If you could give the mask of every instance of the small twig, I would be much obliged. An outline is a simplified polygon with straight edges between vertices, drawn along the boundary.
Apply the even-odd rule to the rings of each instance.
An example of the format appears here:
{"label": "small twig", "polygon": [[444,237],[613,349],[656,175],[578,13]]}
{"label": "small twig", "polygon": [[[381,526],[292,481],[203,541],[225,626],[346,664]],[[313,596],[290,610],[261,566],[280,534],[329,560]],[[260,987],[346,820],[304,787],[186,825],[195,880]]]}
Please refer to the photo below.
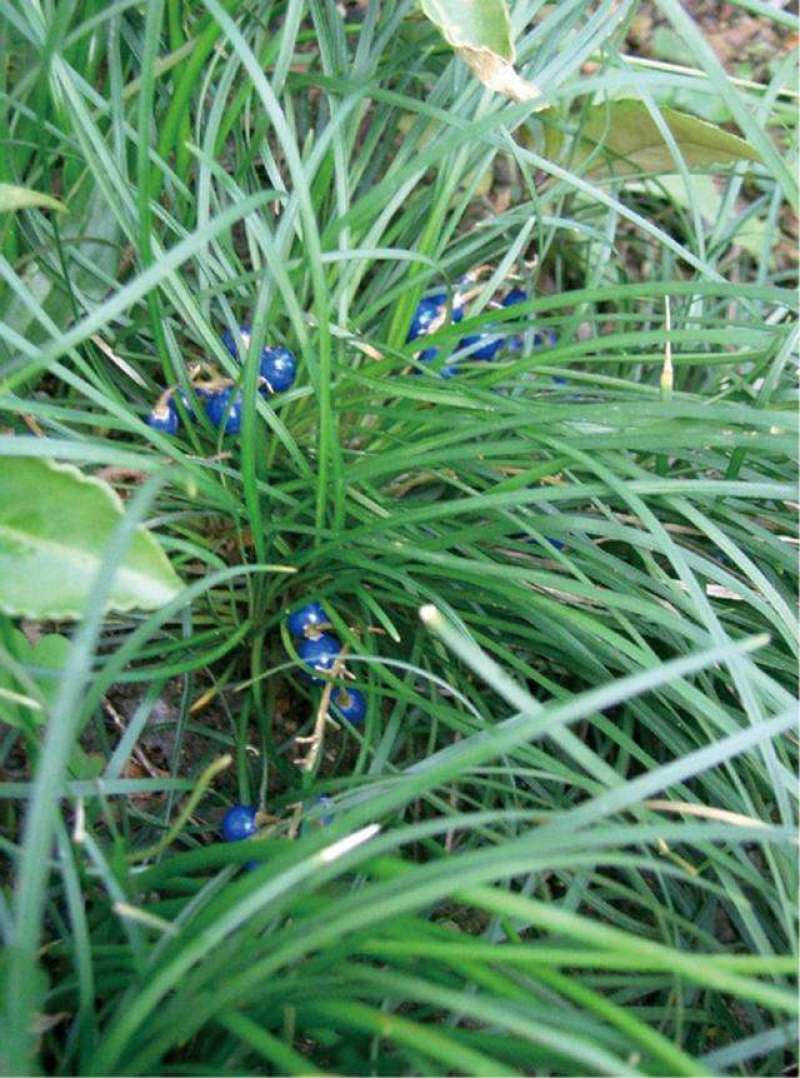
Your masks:
{"label": "small twig", "polygon": [[212,380],[220,378],[218,369],[213,364],[206,361],[198,361],[188,365],[187,370],[190,382],[194,383],[198,375],[202,373]]}
{"label": "small twig", "polygon": [[203,710],[219,693],[219,689],[217,685],[213,685],[202,692],[192,703],[189,708],[189,714],[195,714]]}
{"label": "small twig", "polygon": [[36,421],[31,415],[22,412],[21,417],[31,433],[40,438],[44,436],[44,432]]}
{"label": "small twig", "polygon": [[296,839],[302,818],[304,807],[303,802],[297,802],[289,806],[292,812],[288,822],[287,835],[290,839]]}
{"label": "small twig", "polygon": [[371,345],[365,342],[359,341],[356,339],[351,339],[350,344],[354,347],[359,350],[369,358],[376,360],[381,360],[385,358],[385,355]]}
{"label": "small twig", "polygon": [[[143,750],[137,746],[134,746],[132,753],[136,760],[151,777],[158,778],[163,777],[164,772],[157,768],[149,759]],[[104,709],[111,718],[115,725],[124,733],[127,728],[126,723],[107,698],[104,697],[102,701]]]}
{"label": "small twig", "polygon": [[332,693],[335,686],[334,682],[343,670],[348,648],[346,644],[337,657],[330,673],[330,677],[323,690],[317,712],[313,734],[307,737],[296,737],[295,741],[300,744],[307,744],[311,747],[305,757],[296,758],[294,762],[304,770],[309,773],[313,771],[323,747],[325,727],[328,722],[334,723],[328,713]]}
{"label": "small twig", "polygon": [[758,818],[714,807],[680,801],[671,801],[663,799],[650,799],[644,801],[644,805],[650,810],[684,814],[732,824],[736,826],[749,827],[769,827],[768,823]]}
{"label": "small twig", "polygon": [[699,870],[684,858],[673,852],[669,846],[663,838],[658,838],[656,844],[661,854],[666,858],[671,861],[688,874],[693,877],[698,876]]}

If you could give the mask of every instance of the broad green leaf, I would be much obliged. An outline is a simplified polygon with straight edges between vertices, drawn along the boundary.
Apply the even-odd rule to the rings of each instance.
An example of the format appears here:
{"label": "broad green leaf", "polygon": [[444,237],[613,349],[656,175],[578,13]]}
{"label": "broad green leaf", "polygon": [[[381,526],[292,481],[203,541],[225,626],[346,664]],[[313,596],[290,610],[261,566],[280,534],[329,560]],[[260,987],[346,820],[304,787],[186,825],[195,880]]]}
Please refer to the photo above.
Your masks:
{"label": "broad green leaf", "polygon": [[514,51],[511,35],[510,18],[505,0],[484,0],[480,4],[470,0],[422,0],[423,11],[439,28],[449,43],[455,48],[468,47],[486,49],[510,63],[514,63]]}
{"label": "broad green leaf", "polygon": [[71,754],[68,767],[70,778],[78,780],[91,780],[100,776],[104,771],[106,764],[105,758],[99,753],[95,752],[87,753],[80,744],[76,743]]}
{"label": "broad green leaf", "polygon": [[[27,671],[37,690],[35,695],[31,694],[29,685],[24,682],[18,682],[11,672],[0,664],[0,720],[10,725],[24,725],[23,716],[27,716],[32,723],[43,723],[47,716],[47,709],[52,702],[58,683],[57,677]],[[11,656],[18,663],[27,667],[34,666],[59,671],[64,668],[71,644],[67,638],[59,634],[48,634],[40,638],[35,644],[31,644],[21,630],[13,629],[11,635]]]}
{"label": "broad green leaf", "polygon": [[[676,169],[675,159],[646,106],[639,101],[621,100],[591,107],[586,110],[576,144],[569,159],[570,167],[576,169],[585,164],[586,173],[594,177],[621,177],[646,174],[674,173]],[[744,140],[705,121],[670,108],[661,108],[661,114],[684,158],[689,169],[701,169],[714,165],[734,163],[741,160],[760,161],[760,157]]]}
{"label": "broad green leaf", "polygon": [[67,208],[62,202],[47,194],[23,187],[4,183],[0,183],[0,212],[13,212],[18,210],[37,207],[65,212]]}
{"label": "broad green leaf", "polygon": [[[75,467],[32,458],[5,459],[0,468],[0,608],[11,614],[40,618],[79,618],[103,560],[108,541],[124,510],[120,499],[108,485],[96,479],[85,477]],[[181,585],[162,549],[146,529],[138,527],[122,564],[117,568],[109,601],[110,610],[153,609],[163,605],[175,596]]]}
{"label": "broad green leaf", "polygon": [[506,0],[421,0],[421,6],[424,13],[438,28],[446,40],[486,86],[517,101],[530,101],[543,96],[539,88],[519,75],[514,66],[515,53],[511,35],[511,26]]}
{"label": "broad green leaf", "polygon": [[[9,669],[4,668],[0,649],[0,721],[17,726],[23,725],[21,711],[29,716],[32,723],[43,723],[47,716],[47,709],[53,698],[58,684],[57,678],[26,671],[39,692],[35,698],[26,683],[17,681]],[[21,630],[15,629],[11,633],[11,658],[21,665],[28,667],[34,666],[59,671],[64,668],[71,645],[67,638],[59,634],[48,634],[40,638],[35,644],[31,644]],[[31,701],[30,706],[23,703],[26,697]]]}

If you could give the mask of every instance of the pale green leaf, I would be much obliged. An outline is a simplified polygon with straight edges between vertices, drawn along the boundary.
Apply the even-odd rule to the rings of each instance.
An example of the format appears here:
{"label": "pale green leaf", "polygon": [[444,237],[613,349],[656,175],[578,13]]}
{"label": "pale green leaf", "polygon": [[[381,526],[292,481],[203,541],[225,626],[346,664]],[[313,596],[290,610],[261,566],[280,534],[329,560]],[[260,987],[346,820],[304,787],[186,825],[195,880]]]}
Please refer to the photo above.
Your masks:
{"label": "pale green leaf", "polygon": [[100,776],[104,771],[106,764],[105,758],[99,753],[94,752],[90,753],[85,752],[80,744],[76,743],[71,754],[68,767],[70,777],[75,780],[91,780]]}
{"label": "pale green leaf", "polygon": [[[108,485],[96,479],[83,476],[75,467],[33,458],[4,459],[0,473],[0,608],[11,614],[42,618],[73,618],[81,616],[88,595],[100,569],[109,539],[124,510],[120,499]],[[124,560],[116,570],[108,607],[115,610],[154,609],[170,601],[182,586],[160,546],[145,528],[137,528]]]}
{"label": "pale green leaf", "polygon": [[423,11],[440,30],[447,41],[455,48],[465,47],[486,49],[510,63],[514,63],[514,49],[511,37],[510,18],[505,0],[482,0],[481,4],[470,0],[421,0]]}
{"label": "pale green leaf", "polygon": [[50,195],[27,188],[10,184],[0,183],[0,212],[13,212],[18,210],[36,207],[64,212],[67,208],[63,203]]}
{"label": "pale green leaf", "polygon": [[[46,719],[47,707],[51,704],[58,684],[57,677],[34,673],[30,670],[25,670],[38,691],[37,698],[28,695],[30,691],[27,684],[16,679],[9,669],[4,669],[0,650],[0,720],[10,725],[21,726],[20,711],[21,707],[34,723],[43,723]],[[15,629],[11,631],[10,648],[11,659],[22,666],[46,668],[55,672],[63,670],[71,645],[67,638],[56,633],[44,635],[32,645],[22,631]],[[29,707],[24,704],[25,697],[31,701]]]}
{"label": "pale green leaf", "polygon": [[[676,161],[645,104],[631,100],[621,100],[591,107],[583,114],[580,134],[569,158],[570,168],[577,169],[585,165],[585,171],[593,177],[608,176],[618,177],[676,172]],[[670,108],[661,108],[661,114],[689,169],[704,169],[714,165],[730,164],[742,160],[759,161],[760,157],[744,140],[705,121]]]}
{"label": "pale green leaf", "polygon": [[491,90],[502,93],[516,101],[531,101],[542,96],[541,90],[534,84],[520,76],[514,66],[515,53],[511,35],[511,26],[506,0],[431,0],[421,0],[422,11],[437,27],[447,41],[470,67],[478,78]]}

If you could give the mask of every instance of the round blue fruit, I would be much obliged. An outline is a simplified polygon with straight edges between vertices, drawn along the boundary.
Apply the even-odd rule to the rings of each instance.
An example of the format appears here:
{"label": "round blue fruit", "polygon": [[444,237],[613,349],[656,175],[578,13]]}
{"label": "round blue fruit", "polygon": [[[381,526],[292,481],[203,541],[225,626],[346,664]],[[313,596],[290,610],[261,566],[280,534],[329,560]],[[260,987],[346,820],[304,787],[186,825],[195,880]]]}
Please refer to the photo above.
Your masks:
{"label": "round blue fruit", "polygon": [[366,697],[357,689],[344,687],[334,691],[332,698],[332,704],[337,715],[352,725],[360,725],[364,720],[367,709]]}
{"label": "round blue fruit", "polygon": [[426,297],[420,301],[412,317],[406,340],[409,342],[429,333],[431,324],[442,314],[442,305],[446,303],[446,295],[442,293]]}
{"label": "round blue fruit", "polygon": [[501,301],[501,305],[506,308],[524,302],[528,299],[528,294],[523,289],[517,288],[512,288]]}
{"label": "round blue fruit", "polygon": [[[454,363],[449,363],[445,365],[436,373],[438,377],[447,380],[456,376],[459,372],[458,365]],[[429,349],[418,354],[416,358],[420,361],[427,363],[436,357],[437,353],[437,349]],[[416,377],[423,372],[417,369],[412,372]]]}
{"label": "round blue fruit", "polygon": [[288,615],[287,626],[291,635],[296,639],[307,637],[317,637],[321,635],[324,628],[328,628],[331,624],[329,616],[322,605],[316,601],[302,606]]}
{"label": "round blue fruit", "polygon": [[221,829],[223,839],[228,842],[239,841],[252,837],[258,830],[256,821],[257,811],[256,806],[237,804],[228,809],[223,818]]}
{"label": "round blue fruit", "polygon": [[493,360],[502,347],[504,342],[502,337],[490,334],[481,333],[468,335],[459,341],[459,350],[473,349],[466,358],[485,361]]}
{"label": "round blue fruit", "polygon": [[297,364],[294,356],[289,350],[282,346],[267,346],[262,349],[260,364],[260,374],[266,384],[267,389],[273,393],[281,392],[289,389],[295,381]]}
{"label": "round blue fruit", "polygon": [[224,422],[224,434],[238,434],[241,429],[242,407],[242,392],[233,386],[226,386],[210,394],[206,402],[206,414],[213,426],[220,427]]}
{"label": "round blue fruit", "polygon": [[[208,401],[216,394],[217,390],[203,385],[194,385],[193,383],[192,387],[194,395],[201,406],[205,410]],[[194,403],[194,399],[184,389],[179,390],[181,400],[188,413],[194,418],[195,414]]]}
{"label": "round blue fruit", "polygon": [[332,799],[325,795],[319,795],[314,802],[314,807],[327,810],[325,814],[318,818],[317,822],[323,826],[329,826],[333,823],[334,817],[333,813],[334,809],[334,803]]}
{"label": "round blue fruit", "polygon": [[[447,293],[442,291],[433,295],[423,298],[418,305],[411,322],[406,339],[407,343],[417,339],[439,328],[436,324],[438,320],[444,321],[447,309]],[[455,324],[461,322],[464,316],[464,310],[460,298],[455,296],[451,311],[451,322]],[[421,351],[416,358],[421,362],[427,363],[433,360],[439,351],[435,348],[429,348]]]}
{"label": "round blue fruit", "polygon": [[313,819],[305,815],[301,826],[301,833],[306,834],[313,830],[330,826],[334,821],[335,806],[333,800],[325,795],[319,795],[309,804],[305,806],[305,813],[314,813]]}
{"label": "round blue fruit", "polygon": [[[232,357],[238,360],[239,356],[237,343],[229,329],[224,329],[221,335],[222,342]],[[248,324],[244,324],[239,327],[239,334],[246,349],[249,348],[251,328]]]}
{"label": "round blue fruit", "polygon": [[434,348],[428,348],[419,352],[416,357],[418,361],[425,363],[430,362],[435,359],[438,353],[438,349]]}
{"label": "round blue fruit", "polygon": [[[285,391],[291,387],[295,381],[297,364],[294,355],[284,346],[264,346],[261,351],[259,373],[269,392],[273,393]],[[233,358],[239,359],[239,351],[232,333],[226,329],[221,335],[221,340]],[[251,337],[251,327],[246,324],[239,327],[240,336],[245,347],[249,348]]]}
{"label": "round blue fruit", "polygon": [[[297,644],[297,653],[301,660],[319,674],[325,674],[331,671],[341,651],[340,641],[330,633],[322,633],[314,638],[304,638]],[[327,679],[306,672],[305,676],[315,684],[322,684]]]}
{"label": "round blue fruit", "polygon": [[533,344],[535,348],[551,347],[555,347],[557,343],[557,336],[554,330],[547,328],[535,332]]}
{"label": "round blue fruit", "polygon": [[[507,308],[526,301],[529,295],[523,289],[517,288],[512,288],[501,301],[501,306]],[[522,335],[516,334],[509,338],[508,345],[512,352],[517,352],[521,350],[523,346],[523,339]]]}
{"label": "round blue fruit", "polygon": [[311,809],[321,809],[326,811],[324,816],[318,816],[314,822],[319,827],[330,827],[333,822],[333,811],[334,807],[333,802],[325,793],[320,793],[318,797],[314,799],[314,803]]}
{"label": "round blue fruit", "polygon": [[171,435],[176,434],[180,426],[180,418],[173,397],[169,395],[159,401],[147,417],[147,424],[154,430]]}

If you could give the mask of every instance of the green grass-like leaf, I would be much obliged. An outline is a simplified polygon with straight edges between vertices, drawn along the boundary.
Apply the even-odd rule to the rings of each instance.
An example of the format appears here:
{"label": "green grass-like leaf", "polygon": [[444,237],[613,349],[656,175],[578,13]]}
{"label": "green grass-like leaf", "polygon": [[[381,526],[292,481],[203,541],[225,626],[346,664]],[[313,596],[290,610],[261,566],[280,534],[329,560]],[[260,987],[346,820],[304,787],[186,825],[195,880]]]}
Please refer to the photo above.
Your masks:
{"label": "green grass-like leaf", "polygon": [[[74,545],[79,495],[92,490],[104,505],[84,575],[79,622],[0,614],[1,1071],[58,1074],[782,1074],[796,1064],[797,297],[789,210],[796,120],[790,67],[778,60],[767,83],[726,71],[687,10],[663,0],[659,9],[687,45],[680,68],[630,56],[623,36],[635,4],[510,4],[518,70],[547,93],[548,111],[488,93],[410,2],[362,5],[363,20],[346,20],[334,2],[194,0],[136,3],[0,4],[0,183],[57,195],[65,213],[34,205],[0,216],[0,520],[15,512],[30,531],[36,508],[62,544]],[[303,679],[285,614],[311,599],[322,602],[347,652],[345,682],[367,700],[364,725],[327,724],[320,753],[302,767],[325,696]],[[555,133],[578,138],[632,94],[668,152],[669,182],[592,171],[601,158],[549,154]],[[242,434],[223,437],[199,409],[169,438],[143,422],[161,392],[219,375],[244,393]],[[668,123],[684,95],[724,108],[754,157],[712,177]],[[157,534],[167,602],[152,609],[111,605],[128,549]],[[462,323],[444,322],[426,342],[439,353],[424,364],[406,333],[420,296],[441,289],[452,302],[461,277],[478,266]],[[285,344],[298,358],[298,379],[286,393],[257,393],[261,344]],[[260,808],[258,839],[221,843],[221,815],[235,802]],[[481,332],[522,338],[489,364],[464,356],[458,342]],[[21,571],[10,582],[40,603],[75,580],[72,570],[52,579]],[[743,10],[786,35],[793,15],[753,0]],[[234,360],[219,336],[248,322],[253,333]],[[64,475],[72,493],[56,507],[43,482]],[[514,284],[530,298],[506,310],[493,305]],[[55,635],[58,662],[37,650]]]}

